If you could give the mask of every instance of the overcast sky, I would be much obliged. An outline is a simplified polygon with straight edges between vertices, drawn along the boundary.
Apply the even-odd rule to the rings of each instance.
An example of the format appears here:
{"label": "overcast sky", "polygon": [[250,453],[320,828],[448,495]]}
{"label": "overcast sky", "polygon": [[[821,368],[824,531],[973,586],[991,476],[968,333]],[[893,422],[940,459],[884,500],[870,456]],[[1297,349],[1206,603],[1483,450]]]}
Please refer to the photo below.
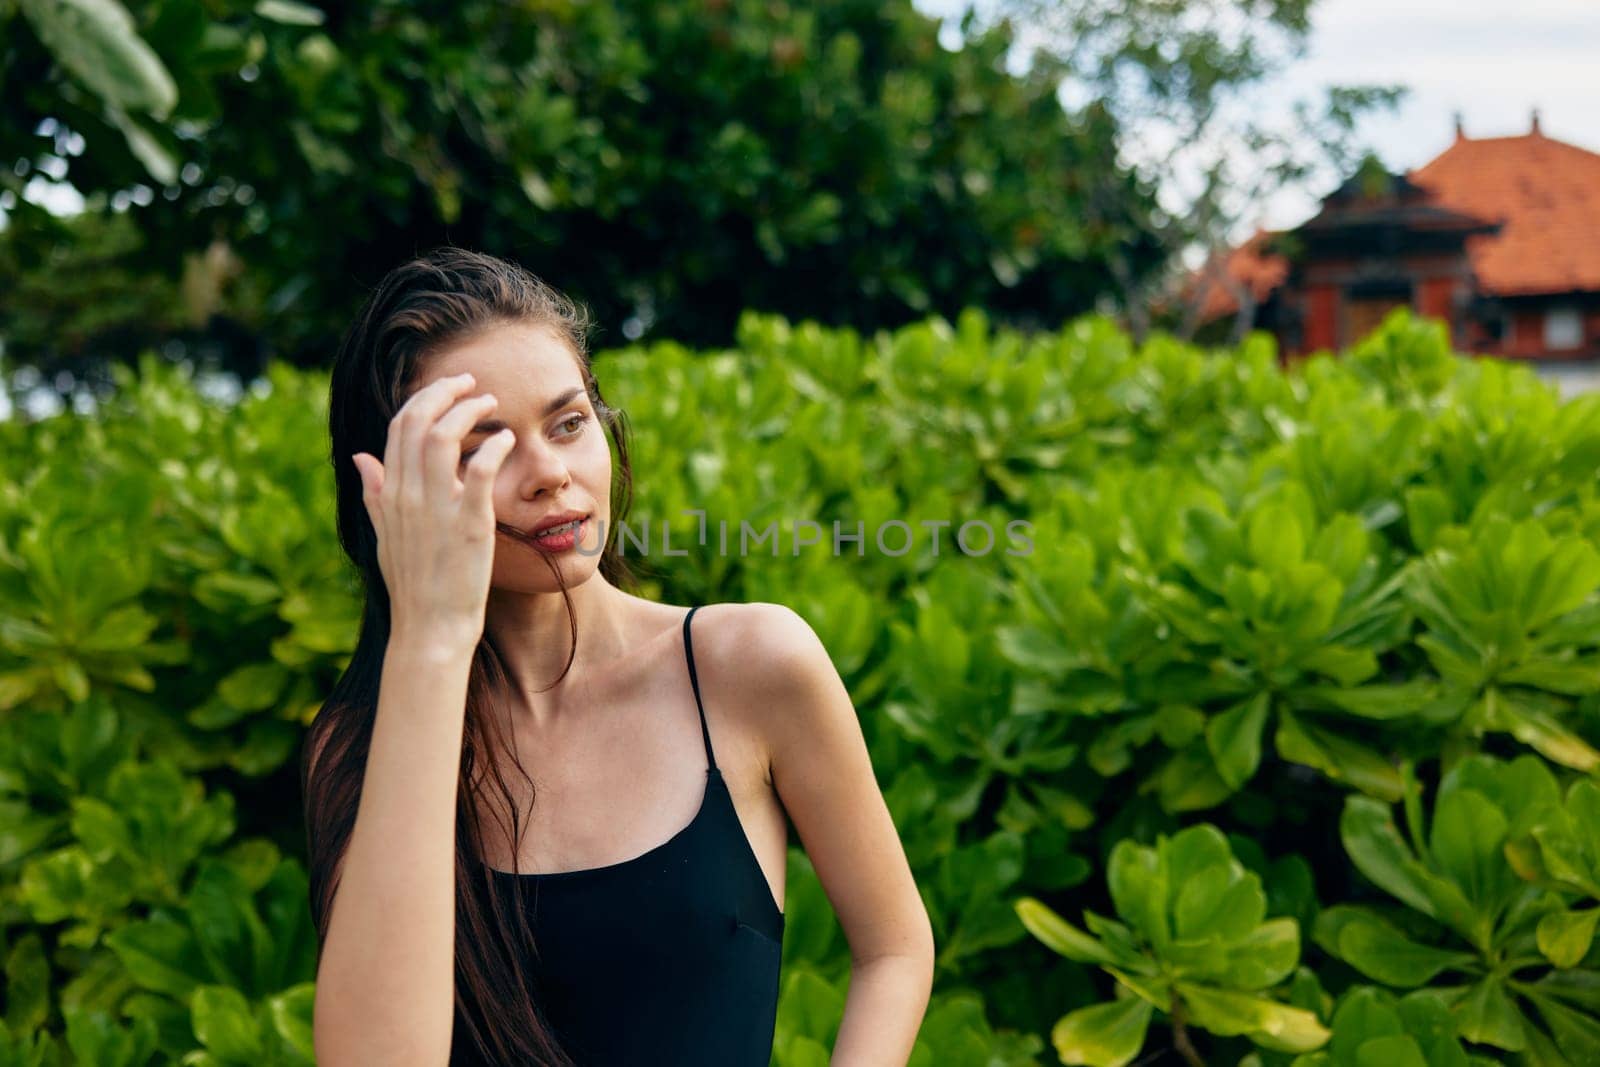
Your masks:
{"label": "overcast sky", "polygon": [[[1467,137],[1518,135],[1528,131],[1532,109],[1538,108],[1543,133],[1600,152],[1600,0],[1315,0],[1308,53],[1287,70],[1278,88],[1285,97],[1306,96],[1330,84],[1405,84],[1412,90],[1397,112],[1367,118],[1359,133],[1393,171],[1419,167],[1448,147],[1454,137],[1454,112],[1460,112]],[[1294,225],[1308,217],[1328,186],[1282,194],[1261,207],[1262,222],[1274,228]],[[967,0],[914,0],[921,11],[958,20]]]}
{"label": "overcast sky", "polygon": [[[1538,109],[1544,134],[1600,152],[1600,0],[1318,0],[1309,55],[1289,72],[1288,82],[1298,89],[1336,82],[1398,82],[1411,86],[1409,97],[1395,114],[1370,118],[1363,130],[1390,169],[1418,168],[1449,146],[1454,136],[1453,113],[1460,111],[1468,138],[1526,134],[1533,108]],[[1269,225],[1293,225],[1310,210],[1310,196],[1273,205]]]}

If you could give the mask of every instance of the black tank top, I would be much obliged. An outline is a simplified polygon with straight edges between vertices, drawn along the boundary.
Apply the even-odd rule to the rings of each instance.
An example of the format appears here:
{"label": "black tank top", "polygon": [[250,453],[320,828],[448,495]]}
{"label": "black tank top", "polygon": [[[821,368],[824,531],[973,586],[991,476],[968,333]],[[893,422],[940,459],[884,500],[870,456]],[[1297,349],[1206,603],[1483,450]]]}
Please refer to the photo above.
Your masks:
{"label": "black tank top", "polygon": [[[693,659],[689,625],[698,604],[683,619],[683,640],[690,681],[699,710],[708,766],[702,802],[693,820],[665,843],[619,864],[575,871],[520,875],[490,867],[489,872],[508,891],[521,879],[538,958],[529,964],[536,988],[529,990],[561,1044],[581,1067],[675,1067],[768,1067],[773,1040],[785,919],[746,836],[714,758]],[[473,1046],[458,1012],[450,1067],[486,1064]]]}

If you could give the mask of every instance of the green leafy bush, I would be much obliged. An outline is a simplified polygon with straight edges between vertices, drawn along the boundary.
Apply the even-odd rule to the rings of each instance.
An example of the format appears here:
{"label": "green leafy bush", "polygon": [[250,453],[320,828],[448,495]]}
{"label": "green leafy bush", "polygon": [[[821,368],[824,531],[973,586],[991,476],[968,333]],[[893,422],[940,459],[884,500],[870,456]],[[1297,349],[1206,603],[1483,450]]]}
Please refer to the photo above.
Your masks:
{"label": "green leafy bush", "polygon": [[[1579,1067],[1600,1049],[1600,837],[1600,483],[1600,396],[1562,401],[1523,367],[1453,355],[1440,328],[1398,314],[1350,351],[1281,367],[1264,339],[1209,352],[1157,337],[1139,347],[1101,318],[1023,337],[970,312],[867,337],[750,313],[732,351],[697,352],[668,343],[598,353],[595,369],[634,427],[635,518],[674,525],[674,555],[644,561],[644,594],[678,603],[767,600],[792,605],[819,631],[859,711],[870,754],[937,935],[936,984],[912,1063],[1029,1065],[1178,1056],[1191,1063],[1338,1064],[1502,1062]],[[148,356],[99,413],[0,424],[0,1064],[307,1062],[313,966],[295,755],[306,724],[342,669],[356,633],[356,589],[334,538],[322,375],[279,365],[236,401],[213,400],[185,373]],[[849,947],[799,844],[791,850],[775,1065],[825,1064],[849,987]],[[782,549],[736,550],[740,524],[782,523]],[[877,531],[896,519],[917,535],[905,552],[880,550]],[[823,530],[816,546],[792,546],[799,519]],[[961,525],[982,520],[997,538],[957,538]],[[863,540],[832,551],[832,522]]]}
{"label": "green leafy bush", "polygon": [[1299,923],[1288,917],[1266,919],[1267,899],[1260,878],[1234,858],[1224,835],[1212,825],[1200,824],[1159,840],[1153,849],[1125,839],[1112,848],[1106,876],[1120,923],[1085,910],[1084,917],[1092,935],[1061,918],[1039,901],[1025,897],[1016,903],[1018,914],[1033,935],[1069,959],[1099,965],[1117,980],[1119,999],[1074,1011],[1057,1022],[1051,1036],[1062,1063],[1121,1067],[1140,1053],[1154,1011],[1166,1012],[1179,1034],[1188,1023],[1220,1035],[1244,1035],[1257,1045],[1291,1053],[1320,1047],[1329,1036],[1314,1012],[1282,1002],[1266,992],[1289,977],[1300,960]]}
{"label": "green leafy bush", "polygon": [[1411,993],[1401,998],[1371,986],[1355,986],[1341,1000],[1333,1015],[1332,1035],[1326,1050],[1295,1058],[1294,1067],[1486,1067],[1495,1061],[1467,1054],[1455,1034],[1455,1022],[1446,1008],[1426,992]]}
{"label": "green leafy bush", "polygon": [[1443,777],[1429,827],[1413,790],[1406,806],[1409,843],[1385,807],[1363,796],[1347,798],[1340,833],[1352,861],[1365,876],[1408,909],[1393,920],[1374,908],[1343,904],[1324,910],[1317,920],[1317,942],[1370,978],[1401,989],[1428,986],[1451,1011],[1461,1037],[1510,1052],[1528,1052],[1538,1062],[1560,1062],[1561,1055],[1580,1063],[1600,1058],[1600,1025],[1584,1012],[1600,982],[1600,952],[1591,957],[1594,911],[1568,912],[1563,893],[1522,877],[1508,858],[1508,849],[1541,828],[1561,855],[1560,837],[1544,822],[1554,808],[1564,818],[1554,774],[1533,755],[1503,763],[1479,754],[1460,761]]}

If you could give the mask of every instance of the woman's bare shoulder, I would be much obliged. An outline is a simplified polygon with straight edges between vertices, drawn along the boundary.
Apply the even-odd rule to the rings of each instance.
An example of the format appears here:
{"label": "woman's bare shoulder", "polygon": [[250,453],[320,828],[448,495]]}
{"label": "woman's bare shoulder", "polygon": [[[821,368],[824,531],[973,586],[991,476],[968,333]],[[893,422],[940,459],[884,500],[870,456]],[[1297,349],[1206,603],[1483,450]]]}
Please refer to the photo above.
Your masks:
{"label": "woman's bare shoulder", "polygon": [[691,631],[697,670],[714,678],[720,691],[732,697],[732,702],[739,707],[757,708],[774,694],[813,683],[818,675],[833,670],[828,655],[810,623],[794,609],[782,604],[766,602],[729,602],[703,605],[695,614]]}
{"label": "woman's bare shoulder", "polygon": [[786,605],[764,602],[702,604],[690,626],[697,675],[708,708],[734,721],[748,763],[761,768],[759,779],[771,782],[773,758],[785,728],[778,720],[787,715],[794,701],[835,675],[825,650],[806,619]]}
{"label": "woman's bare shoulder", "polygon": [[781,653],[799,641],[815,640],[815,635],[809,623],[795,610],[783,604],[764,602],[723,602],[699,605],[691,626],[697,660],[703,643],[711,656],[719,659],[730,657],[735,661],[754,652]]}

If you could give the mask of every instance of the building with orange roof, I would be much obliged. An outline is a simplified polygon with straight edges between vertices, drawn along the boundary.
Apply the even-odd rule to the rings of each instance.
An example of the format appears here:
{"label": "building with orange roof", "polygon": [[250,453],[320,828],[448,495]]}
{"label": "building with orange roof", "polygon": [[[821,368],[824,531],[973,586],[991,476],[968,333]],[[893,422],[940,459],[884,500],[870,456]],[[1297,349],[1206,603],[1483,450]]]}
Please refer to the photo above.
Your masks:
{"label": "building with orange roof", "polygon": [[[1454,345],[1465,350],[1542,361],[1600,361],[1600,154],[1543,135],[1535,112],[1530,132],[1516,137],[1468,138],[1457,121],[1455,141],[1430,163],[1401,175],[1366,168],[1324,199],[1317,214],[1294,230],[1256,234],[1227,257],[1229,276],[1248,287],[1257,306],[1253,325],[1275,332],[1286,356],[1345,347],[1371,330],[1392,307],[1403,305],[1449,324]],[[1212,285],[1203,295],[1202,322],[1235,315],[1239,304],[1224,287]]]}
{"label": "building with orange roof", "polygon": [[1197,284],[1205,285],[1203,294],[1185,293],[1200,298],[1199,322],[1212,322],[1234,316],[1239,308],[1239,297],[1227,286],[1207,277],[1207,270],[1218,270],[1248,293],[1256,308],[1265,304],[1287,279],[1289,267],[1286,258],[1273,250],[1272,243],[1275,234],[1259,227],[1250,238],[1226,252],[1220,263],[1210,262],[1198,272]]}

